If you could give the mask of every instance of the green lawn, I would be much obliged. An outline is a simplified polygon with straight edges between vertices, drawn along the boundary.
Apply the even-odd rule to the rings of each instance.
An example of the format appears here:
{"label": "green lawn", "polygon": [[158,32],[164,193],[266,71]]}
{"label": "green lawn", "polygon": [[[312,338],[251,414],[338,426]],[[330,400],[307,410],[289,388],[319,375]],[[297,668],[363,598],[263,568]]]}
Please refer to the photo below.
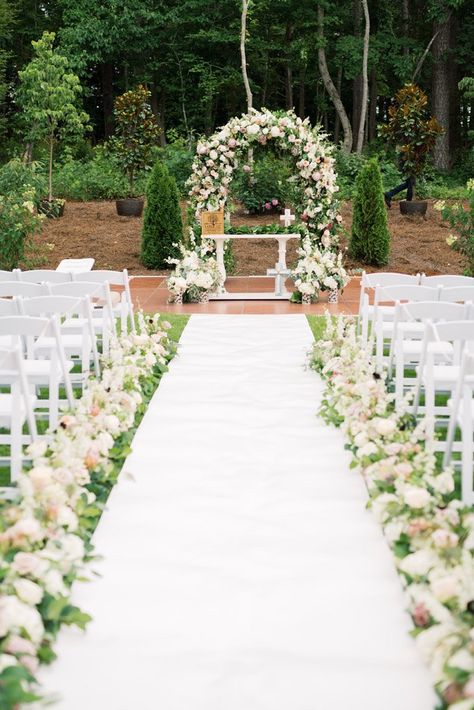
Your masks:
{"label": "green lawn", "polygon": [[325,316],[321,315],[307,315],[307,319],[313,333],[315,341],[321,339],[323,335],[325,327]]}
{"label": "green lawn", "polygon": [[172,327],[168,332],[170,339],[178,343],[183,331],[187,324],[190,316],[180,314],[162,313],[162,319],[171,323]]}

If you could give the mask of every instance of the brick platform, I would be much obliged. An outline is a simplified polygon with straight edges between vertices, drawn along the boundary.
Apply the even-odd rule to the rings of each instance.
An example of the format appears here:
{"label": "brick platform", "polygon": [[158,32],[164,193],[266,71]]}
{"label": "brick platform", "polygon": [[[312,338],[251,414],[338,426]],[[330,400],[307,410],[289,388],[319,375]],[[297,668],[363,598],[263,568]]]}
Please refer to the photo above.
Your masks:
{"label": "brick platform", "polygon": [[[331,313],[357,314],[359,305],[360,277],[353,277],[341,296],[338,304],[327,304],[327,292],[323,293],[317,303],[309,305],[292,304],[286,301],[267,301],[263,300],[255,301],[212,301],[207,304],[188,304],[178,305],[168,303],[169,294],[166,284],[166,277],[162,276],[152,277],[138,276],[132,277],[131,288],[135,306],[141,308],[147,312],[164,312],[190,314],[195,313],[230,314],[277,314],[300,313],[323,314],[327,309]],[[272,294],[274,284],[274,279],[270,277],[229,277],[226,283],[226,289],[230,292],[260,292],[267,291]]]}

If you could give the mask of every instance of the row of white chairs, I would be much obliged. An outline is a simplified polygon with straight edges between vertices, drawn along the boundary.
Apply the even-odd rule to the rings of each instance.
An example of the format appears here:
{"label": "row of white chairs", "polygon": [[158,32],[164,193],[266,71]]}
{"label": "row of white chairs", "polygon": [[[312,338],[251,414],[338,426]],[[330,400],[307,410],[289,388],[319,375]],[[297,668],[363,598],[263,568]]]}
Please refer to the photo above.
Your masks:
{"label": "row of white chairs", "polygon": [[[50,431],[57,426],[61,402],[74,410],[75,402],[73,388],[85,389],[92,370],[98,377],[100,373],[98,335],[106,350],[115,325],[107,285],[82,283],[48,284],[26,284],[15,282],[3,282],[0,286],[0,293],[7,298],[0,297],[0,347],[3,353],[13,353],[17,367],[13,372],[0,366],[0,387],[10,389],[9,397],[4,397],[1,421],[3,427],[9,418],[9,434],[0,435],[0,443],[10,443],[10,463],[11,479],[15,480],[21,468],[23,460],[23,445],[37,438],[36,417],[47,417]],[[93,309],[91,297],[104,299],[105,305]],[[28,435],[18,438],[18,430],[22,430],[26,420],[28,424]],[[13,398],[22,392],[20,408],[14,406]],[[38,396],[41,388],[48,388],[48,398]],[[102,318],[93,317],[93,312],[102,311]],[[65,400],[59,399],[62,388],[65,393]],[[25,378],[29,395],[25,396]],[[35,419],[35,427],[31,426],[31,416]]]}
{"label": "row of white chairs", "polygon": [[122,332],[126,332],[129,326],[135,332],[134,310],[130,287],[130,278],[126,268],[121,271],[95,270],[75,273],[44,269],[25,270],[15,269],[11,271],[0,271],[0,288],[5,283],[17,282],[27,284],[42,284],[57,285],[72,282],[82,282],[102,284],[107,284],[108,288],[120,288],[121,292],[111,290],[111,299],[113,307],[114,316],[120,318]]}
{"label": "row of white chairs", "polygon": [[[412,393],[412,412],[417,416],[426,416],[428,440],[435,450],[444,452],[444,465],[460,463],[452,458],[454,453],[461,452],[461,466],[462,500],[469,505],[474,503],[473,459],[474,383],[474,278],[450,275],[435,277],[411,276],[396,274],[372,274],[364,280],[364,291],[361,295],[360,325],[367,346],[373,348],[378,366],[386,365],[395,389],[396,407],[405,406],[405,395]],[[446,440],[436,438],[440,424],[447,428]],[[455,441],[454,434],[458,426],[461,432],[461,441]],[[369,324],[372,320],[372,337],[367,341]],[[373,295],[372,303],[368,302],[370,289]]]}

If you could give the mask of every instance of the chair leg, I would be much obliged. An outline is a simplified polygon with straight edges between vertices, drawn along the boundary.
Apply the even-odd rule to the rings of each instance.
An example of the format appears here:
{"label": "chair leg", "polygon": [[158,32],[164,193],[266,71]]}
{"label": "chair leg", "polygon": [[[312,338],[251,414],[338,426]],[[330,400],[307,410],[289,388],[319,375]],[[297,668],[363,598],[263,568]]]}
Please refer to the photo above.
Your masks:
{"label": "chair leg", "polygon": [[404,367],[404,360],[403,353],[400,349],[395,355],[395,396],[396,408],[398,409],[401,407],[403,398],[403,389]]}
{"label": "chair leg", "polygon": [[50,377],[49,384],[49,426],[52,431],[57,427],[58,423],[59,413],[59,381],[56,372],[53,372]]}
{"label": "chair leg", "polygon": [[472,395],[472,390],[468,387],[464,387],[463,392],[462,438],[462,458],[461,481],[461,496],[464,503],[471,500],[473,491],[473,428],[471,403]]}
{"label": "chair leg", "polygon": [[11,481],[13,482],[17,481],[22,469],[22,460],[23,456],[22,447],[22,420],[20,417],[12,415],[10,435],[10,461]]}

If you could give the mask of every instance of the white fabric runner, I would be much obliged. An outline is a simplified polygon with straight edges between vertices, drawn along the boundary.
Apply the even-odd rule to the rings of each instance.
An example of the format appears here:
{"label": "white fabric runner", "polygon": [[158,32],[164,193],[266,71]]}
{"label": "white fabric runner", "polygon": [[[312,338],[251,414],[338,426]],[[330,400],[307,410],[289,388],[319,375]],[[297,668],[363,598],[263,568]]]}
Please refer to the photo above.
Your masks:
{"label": "white fabric runner", "polygon": [[391,554],[371,513],[365,510],[366,492],[359,474],[350,471],[341,433],[326,426],[315,416],[323,385],[317,376],[303,367],[312,338],[305,316],[202,316],[193,316],[182,337],[180,352],[154,397],[137,434],[124,471],[134,473],[134,482],[122,476],[110,499],[95,536],[102,578],[74,588],[74,601],[95,617],[85,635],[70,628],[61,633],[57,648],[59,659],[41,674],[44,684],[61,695],[60,710],[402,710],[433,710],[436,703],[430,677],[408,632],[410,625]]}

